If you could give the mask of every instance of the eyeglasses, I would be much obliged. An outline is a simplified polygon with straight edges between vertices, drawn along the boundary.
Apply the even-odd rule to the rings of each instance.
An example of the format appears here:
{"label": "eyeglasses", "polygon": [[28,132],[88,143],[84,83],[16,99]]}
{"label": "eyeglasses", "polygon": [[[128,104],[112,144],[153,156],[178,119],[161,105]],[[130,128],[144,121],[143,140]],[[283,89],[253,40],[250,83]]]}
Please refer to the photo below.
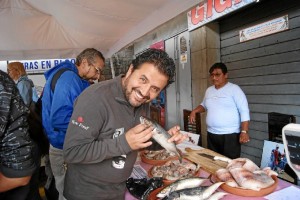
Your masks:
{"label": "eyeglasses", "polygon": [[94,67],[97,73],[97,74],[101,74],[103,70],[102,69],[97,67],[92,64],[89,64]]}
{"label": "eyeglasses", "polygon": [[216,77],[217,77],[217,78],[221,76],[223,74],[218,73],[214,74],[215,73],[211,73],[210,76],[211,78]]}

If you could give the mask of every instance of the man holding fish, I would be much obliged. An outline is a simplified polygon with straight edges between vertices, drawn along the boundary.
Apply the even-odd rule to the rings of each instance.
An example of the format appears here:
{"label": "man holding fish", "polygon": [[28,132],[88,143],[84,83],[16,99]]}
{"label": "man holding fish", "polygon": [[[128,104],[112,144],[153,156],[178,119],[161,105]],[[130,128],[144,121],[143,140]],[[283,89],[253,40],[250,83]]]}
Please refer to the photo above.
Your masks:
{"label": "man holding fish", "polygon": [[95,84],[83,92],[76,101],[74,111],[70,121],[65,140],[64,147],[64,157],[68,165],[65,183],[65,187],[64,196],[68,199],[77,200],[120,199],[124,199],[126,188],[125,182],[130,175],[137,157],[138,150],[148,147],[153,144],[152,138],[170,151],[177,151],[174,143],[180,143],[188,137],[180,133],[180,128],[176,126],[170,129],[167,136],[154,138],[155,133],[166,134],[151,121],[146,120],[142,116],[150,116],[149,103],[159,95],[160,91],[169,85],[175,74],[175,65],[173,60],[164,51],[152,49],[151,48],[138,56],[132,62],[126,74],[119,76],[114,79]]}

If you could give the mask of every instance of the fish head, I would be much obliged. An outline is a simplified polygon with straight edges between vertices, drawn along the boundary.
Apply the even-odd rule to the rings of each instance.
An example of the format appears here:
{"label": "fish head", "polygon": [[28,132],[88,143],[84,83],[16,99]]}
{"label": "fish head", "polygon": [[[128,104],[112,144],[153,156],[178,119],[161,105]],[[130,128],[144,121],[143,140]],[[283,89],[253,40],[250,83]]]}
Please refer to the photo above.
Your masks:
{"label": "fish head", "polygon": [[143,125],[144,124],[148,127],[152,127],[153,129],[152,133],[154,134],[154,138],[155,140],[155,136],[160,135],[165,135],[166,138],[169,138],[170,137],[169,133],[168,135],[165,129],[164,131],[164,127],[163,129],[159,124],[144,116],[142,116],[140,117],[140,121]]}
{"label": "fish head", "polygon": [[141,123],[146,125],[148,127],[152,126],[154,129],[155,125],[155,122],[154,122],[148,118],[144,116],[140,116],[140,121]]}

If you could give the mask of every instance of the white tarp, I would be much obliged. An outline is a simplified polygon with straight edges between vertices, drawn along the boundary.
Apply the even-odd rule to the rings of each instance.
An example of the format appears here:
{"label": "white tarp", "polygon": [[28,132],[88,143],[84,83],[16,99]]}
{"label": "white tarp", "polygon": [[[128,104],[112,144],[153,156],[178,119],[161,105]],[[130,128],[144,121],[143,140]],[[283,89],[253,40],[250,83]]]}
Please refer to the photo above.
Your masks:
{"label": "white tarp", "polygon": [[0,60],[19,60],[65,58],[70,58],[74,57],[85,48],[92,47],[99,49],[104,53],[105,57],[109,57],[138,38],[181,13],[187,11],[202,0],[98,0],[0,0]]}

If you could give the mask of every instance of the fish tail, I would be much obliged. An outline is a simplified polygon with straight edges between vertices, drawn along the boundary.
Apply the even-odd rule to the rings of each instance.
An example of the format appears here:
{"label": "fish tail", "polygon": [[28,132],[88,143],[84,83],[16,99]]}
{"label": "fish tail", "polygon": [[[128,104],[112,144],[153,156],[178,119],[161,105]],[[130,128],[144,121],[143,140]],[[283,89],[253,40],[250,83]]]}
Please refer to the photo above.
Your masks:
{"label": "fish tail", "polygon": [[220,185],[224,183],[225,182],[218,182],[208,187],[203,193],[204,200],[205,199],[206,199],[212,195],[217,189]]}

